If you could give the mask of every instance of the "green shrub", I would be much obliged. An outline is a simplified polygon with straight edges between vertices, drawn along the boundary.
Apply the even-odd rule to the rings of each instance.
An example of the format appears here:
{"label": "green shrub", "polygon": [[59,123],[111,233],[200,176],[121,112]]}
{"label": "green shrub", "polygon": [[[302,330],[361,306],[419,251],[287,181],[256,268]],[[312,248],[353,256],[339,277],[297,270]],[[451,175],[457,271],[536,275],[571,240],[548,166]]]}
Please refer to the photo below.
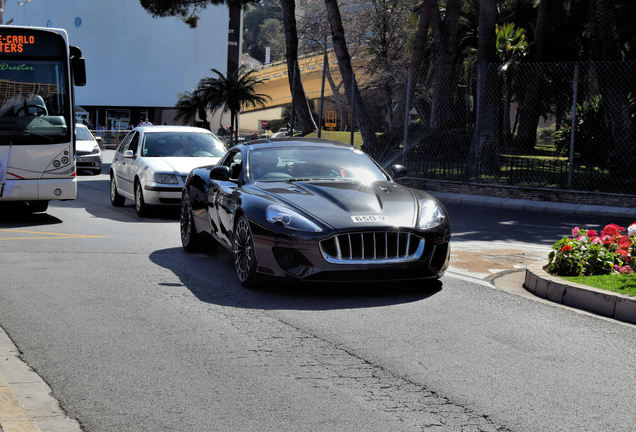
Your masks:
{"label": "green shrub", "polygon": [[[596,96],[585,101],[576,108],[575,140],[574,147],[574,153],[575,161],[586,166],[597,166],[602,167],[606,166],[608,158],[608,137],[611,136],[606,124],[603,113],[602,105],[600,96]],[[565,155],[569,154],[571,128],[571,124],[565,124],[554,132],[554,141],[557,147],[557,151],[561,154]]]}

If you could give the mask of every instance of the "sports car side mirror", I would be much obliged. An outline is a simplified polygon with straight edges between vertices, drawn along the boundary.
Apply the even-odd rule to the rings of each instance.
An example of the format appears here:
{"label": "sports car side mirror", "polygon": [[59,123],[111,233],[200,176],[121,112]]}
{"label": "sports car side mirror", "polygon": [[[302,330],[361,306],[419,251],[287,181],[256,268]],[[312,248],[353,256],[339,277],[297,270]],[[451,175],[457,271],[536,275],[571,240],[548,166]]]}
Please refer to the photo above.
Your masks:
{"label": "sports car side mirror", "polygon": [[125,150],[123,154],[124,158],[133,158],[134,154],[132,150]]}
{"label": "sports car side mirror", "polygon": [[392,165],[390,168],[390,172],[391,176],[395,179],[406,177],[408,173],[408,171],[406,167],[402,165],[399,165],[395,164],[397,165]]}
{"label": "sports car side mirror", "polygon": [[216,166],[211,169],[210,174],[211,179],[225,181],[229,180],[230,174],[230,172],[229,167],[225,166]]}

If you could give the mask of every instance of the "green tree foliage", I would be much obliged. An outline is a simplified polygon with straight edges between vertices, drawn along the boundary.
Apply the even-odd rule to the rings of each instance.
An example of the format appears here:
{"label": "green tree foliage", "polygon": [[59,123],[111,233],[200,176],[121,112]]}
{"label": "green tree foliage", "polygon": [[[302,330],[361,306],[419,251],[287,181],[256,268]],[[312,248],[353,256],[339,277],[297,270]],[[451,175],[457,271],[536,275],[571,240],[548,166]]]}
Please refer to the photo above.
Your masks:
{"label": "green tree foliage", "polygon": [[[575,158],[576,162],[589,166],[598,166],[603,167],[607,165],[608,159],[608,146],[607,146],[609,131],[605,123],[600,96],[596,96],[584,101],[582,104],[578,104],[576,110],[575,139]],[[571,133],[571,126],[565,124],[554,132],[554,141],[559,152],[566,156],[569,152]]]}
{"label": "green tree foliage", "polygon": [[175,118],[186,123],[194,122],[198,114],[201,119],[205,119],[205,105],[199,97],[196,91],[191,92],[182,92],[178,94],[178,100],[175,106],[177,109],[177,114]]}
{"label": "green tree foliage", "polygon": [[259,27],[259,32],[260,36],[258,44],[264,54],[266,47],[270,47],[270,61],[275,62],[284,59],[285,51],[285,42],[283,25],[280,20],[273,18],[267,18]]}
{"label": "green tree foliage", "polygon": [[250,3],[254,0],[139,0],[142,7],[155,17],[180,16],[186,24],[193,28],[197,27],[198,23],[198,11],[205,8],[209,5],[218,5],[225,4],[231,7],[241,7],[246,4]]}
{"label": "green tree foliage", "polygon": [[235,135],[235,142],[238,138],[237,115],[242,108],[255,108],[263,105],[270,99],[268,95],[256,93],[255,88],[259,81],[254,77],[255,71],[247,71],[241,66],[238,71],[237,75],[224,76],[218,69],[210,69],[217,77],[207,77],[202,79],[194,93],[204,106],[214,112],[221,110],[225,112],[229,111],[231,115],[231,125]]}
{"label": "green tree foliage", "polygon": [[[265,61],[265,46],[271,46],[271,42],[265,44],[262,35],[263,26],[266,20],[274,20],[281,24],[276,42],[279,47],[282,47],[283,53],[278,52],[276,56],[271,55],[271,62],[282,60],[284,52],[284,30],[282,27],[282,10],[279,3],[272,0],[246,5],[244,13],[243,30],[243,52],[260,61]],[[270,23],[267,28],[272,27]],[[270,36],[270,40],[275,39]]]}

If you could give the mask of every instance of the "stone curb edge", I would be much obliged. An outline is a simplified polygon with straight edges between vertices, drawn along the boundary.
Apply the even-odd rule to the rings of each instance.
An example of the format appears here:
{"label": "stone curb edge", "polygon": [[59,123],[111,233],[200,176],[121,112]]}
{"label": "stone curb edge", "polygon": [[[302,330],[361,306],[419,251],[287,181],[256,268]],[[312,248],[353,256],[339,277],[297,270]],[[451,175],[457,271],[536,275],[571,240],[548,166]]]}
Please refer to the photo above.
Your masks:
{"label": "stone curb edge", "polygon": [[610,292],[579,284],[568,282],[547,273],[543,268],[543,263],[535,263],[527,267],[523,286],[528,291],[539,297],[561,304],[636,325],[636,298]]}
{"label": "stone curb edge", "polygon": [[566,203],[507,198],[479,195],[469,195],[427,190],[427,192],[441,201],[447,203],[474,205],[482,207],[486,207],[507,208],[515,210],[532,211],[570,215],[593,216],[612,218],[632,218],[636,210],[632,208],[617,207]]}
{"label": "stone curb edge", "polygon": [[31,367],[24,362],[18,349],[4,330],[0,326],[0,431],[11,432],[81,432],[81,427],[77,421],[69,416],[60,406],[59,402],[55,399],[49,386]]}

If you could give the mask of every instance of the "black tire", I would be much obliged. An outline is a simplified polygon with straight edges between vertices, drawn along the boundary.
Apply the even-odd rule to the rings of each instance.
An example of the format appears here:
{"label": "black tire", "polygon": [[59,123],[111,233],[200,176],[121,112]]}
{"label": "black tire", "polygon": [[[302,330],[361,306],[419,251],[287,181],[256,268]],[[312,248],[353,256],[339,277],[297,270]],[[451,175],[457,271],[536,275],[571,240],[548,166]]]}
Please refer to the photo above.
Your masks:
{"label": "black tire", "polygon": [[201,250],[203,242],[200,234],[196,232],[190,200],[188,192],[184,190],[182,197],[180,215],[180,226],[181,242],[183,247],[186,252],[195,252]]}
{"label": "black tire", "polygon": [[141,184],[138,179],[135,183],[135,194],[134,192],[135,200],[135,208],[136,212],[139,217],[144,217],[148,215],[149,211],[148,207],[145,203],[143,196],[143,192]]}
{"label": "black tire", "polygon": [[122,196],[118,193],[114,177],[111,173],[110,180],[110,199],[112,206],[116,207],[120,207],[123,206],[125,201],[125,197]]}
{"label": "black tire", "polygon": [[30,201],[28,204],[29,211],[32,213],[36,213],[45,212],[47,211],[49,202],[45,200],[46,201]]}
{"label": "black tire", "polygon": [[235,270],[238,278],[242,285],[246,287],[253,287],[257,285],[261,279],[256,271],[257,265],[256,256],[255,256],[253,239],[248,219],[243,215],[241,215],[235,225],[234,232],[234,256]]}

